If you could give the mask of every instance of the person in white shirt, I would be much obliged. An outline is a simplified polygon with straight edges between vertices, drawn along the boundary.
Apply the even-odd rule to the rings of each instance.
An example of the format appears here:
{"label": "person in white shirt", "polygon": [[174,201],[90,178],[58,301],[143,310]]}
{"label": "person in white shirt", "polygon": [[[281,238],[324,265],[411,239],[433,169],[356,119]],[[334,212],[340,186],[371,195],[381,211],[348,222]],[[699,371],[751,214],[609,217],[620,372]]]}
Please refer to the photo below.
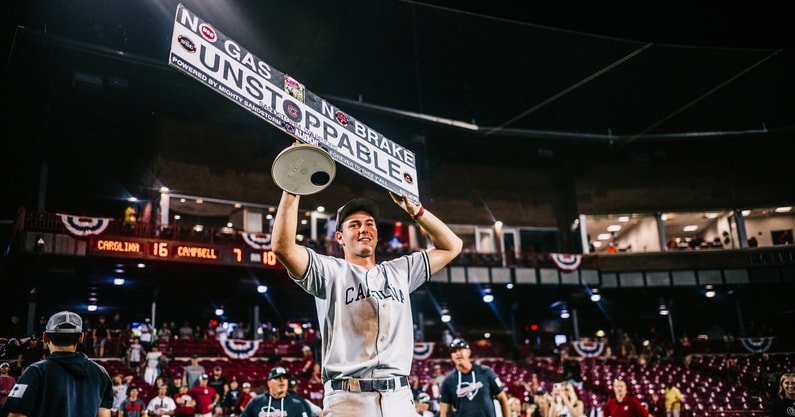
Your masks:
{"label": "person in white shirt", "polygon": [[147,407],[148,416],[170,416],[175,414],[176,404],[172,398],[167,395],[168,387],[166,384],[161,384],[158,388],[158,395],[150,400]]}
{"label": "person in white shirt", "polygon": [[156,380],[160,373],[160,366],[162,358],[162,352],[160,352],[157,343],[152,346],[152,351],[147,353],[145,358],[146,366],[144,374],[144,378],[147,383],[154,386]]}

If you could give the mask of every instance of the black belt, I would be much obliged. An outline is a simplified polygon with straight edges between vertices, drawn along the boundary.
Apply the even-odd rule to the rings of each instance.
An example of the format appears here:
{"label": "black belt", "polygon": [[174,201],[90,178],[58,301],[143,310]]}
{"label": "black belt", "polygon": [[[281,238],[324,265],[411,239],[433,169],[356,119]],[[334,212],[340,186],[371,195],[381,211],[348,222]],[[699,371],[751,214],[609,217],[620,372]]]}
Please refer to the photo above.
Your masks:
{"label": "black belt", "polygon": [[399,388],[409,385],[407,376],[397,377],[376,379],[355,379],[357,378],[331,380],[330,383],[332,389],[337,390],[342,390],[352,392],[366,392],[389,391],[394,391]]}

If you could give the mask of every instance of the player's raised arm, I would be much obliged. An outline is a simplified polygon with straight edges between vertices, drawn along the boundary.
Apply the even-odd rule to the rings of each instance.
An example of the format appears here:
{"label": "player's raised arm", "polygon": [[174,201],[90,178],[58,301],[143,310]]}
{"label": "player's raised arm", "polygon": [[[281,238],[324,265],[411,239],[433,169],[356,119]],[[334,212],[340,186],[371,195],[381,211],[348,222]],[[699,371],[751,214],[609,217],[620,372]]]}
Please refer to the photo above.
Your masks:
{"label": "player's raised arm", "polygon": [[272,250],[280,262],[295,280],[303,277],[308,267],[309,258],[305,248],[296,243],[296,237],[298,220],[299,196],[283,191],[274,221],[272,236]]}
{"label": "player's raised arm", "polygon": [[399,196],[390,192],[390,195],[395,203],[399,206],[421,227],[426,231],[434,246],[427,251],[431,268],[431,274],[438,272],[460,254],[463,244],[462,240],[443,222],[437,217],[421,205],[417,205],[412,202],[405,196]]}

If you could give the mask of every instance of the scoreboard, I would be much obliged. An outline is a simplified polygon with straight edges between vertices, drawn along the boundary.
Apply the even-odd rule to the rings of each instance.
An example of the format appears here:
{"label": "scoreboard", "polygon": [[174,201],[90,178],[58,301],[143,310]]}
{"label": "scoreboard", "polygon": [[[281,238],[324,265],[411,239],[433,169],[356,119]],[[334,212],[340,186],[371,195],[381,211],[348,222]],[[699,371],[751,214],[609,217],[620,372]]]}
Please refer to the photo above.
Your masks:
{"label": "scoreboard", "polygon": [[138,238],[133,239],[112,237],[113,238],[102,238],[94,237],[89,240],[88,255],[128,258],[140,260],[153,260],[237,266],[242,266],[272,268],[282,268],[274,254],[271,250],[254,249],[245,245],[237,244],[204,244],[165,240]]}

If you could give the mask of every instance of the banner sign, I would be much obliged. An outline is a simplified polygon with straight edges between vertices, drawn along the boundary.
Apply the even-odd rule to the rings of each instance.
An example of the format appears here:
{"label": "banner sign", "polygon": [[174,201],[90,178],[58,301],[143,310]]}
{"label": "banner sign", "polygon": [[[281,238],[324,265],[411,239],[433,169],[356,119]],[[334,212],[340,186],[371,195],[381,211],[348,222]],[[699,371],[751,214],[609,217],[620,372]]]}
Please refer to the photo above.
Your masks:
{"label": "banner sign", "polygon": [[335,161],[394,193],[407,196],[415,202],[419,202],[418,184],[415,153],[397,144],[305,88],[302,83],[270,65],[218,31],[210,24],[179,4],[176,13],[169,57],[169,65],[194,78],[245,109],[300,141],[321,147],[328,152]]}

